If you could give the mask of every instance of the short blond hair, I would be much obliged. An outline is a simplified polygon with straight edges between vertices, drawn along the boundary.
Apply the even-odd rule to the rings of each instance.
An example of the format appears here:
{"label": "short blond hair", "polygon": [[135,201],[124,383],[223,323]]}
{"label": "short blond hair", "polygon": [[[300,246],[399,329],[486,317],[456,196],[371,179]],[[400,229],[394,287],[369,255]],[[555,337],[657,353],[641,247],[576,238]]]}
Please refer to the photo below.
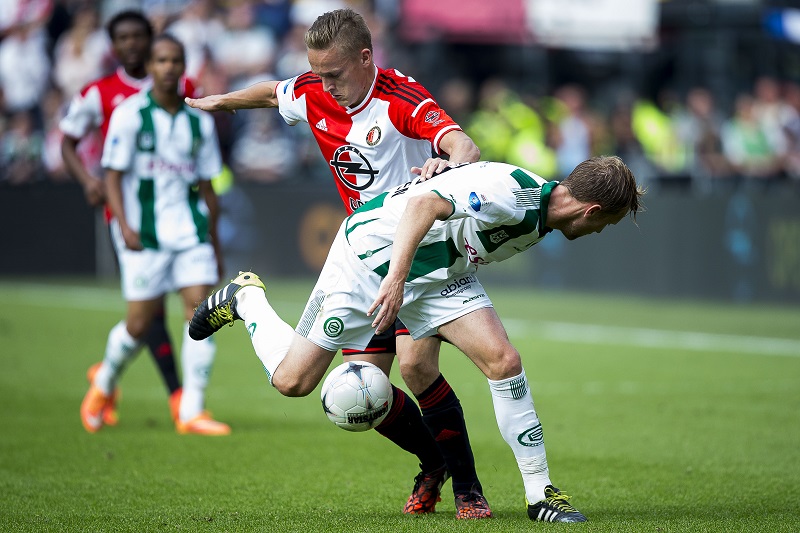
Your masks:
{"label": "short blond hair", "polygon": [[598,156],[587,160],[579,164],[561,184],[567,188],[572,196],[579,201],[596,203],[600,205],[603,212],[614,214],[626,211],[635,220],[637,213],[642,211],[644,207],[640,200],[646,191],[638,185],[632,172],[618,156]]}
{"label": "short blond hair", "polygon": [[333,46],[339,46],[347,55],[356,55],[364,49],[373,50],[372,45],[371,33],[366,23],[361,15],[349,8],[331,11],[319,16],[305,34],[304,38],[307,48],[315,50],[325,50]]}

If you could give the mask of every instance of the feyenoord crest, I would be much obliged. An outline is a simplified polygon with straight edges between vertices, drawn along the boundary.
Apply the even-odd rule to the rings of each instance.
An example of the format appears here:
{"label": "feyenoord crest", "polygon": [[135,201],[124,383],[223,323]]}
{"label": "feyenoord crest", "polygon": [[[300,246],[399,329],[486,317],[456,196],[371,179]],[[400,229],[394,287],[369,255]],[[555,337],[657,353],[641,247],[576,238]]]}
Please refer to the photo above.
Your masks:
{"label": "feyenoord crest", "polygon": [[380,142],[382,133],[380,128],[376,125],[369,130],[366,136],[366,141],[369,146],[374,146]]}

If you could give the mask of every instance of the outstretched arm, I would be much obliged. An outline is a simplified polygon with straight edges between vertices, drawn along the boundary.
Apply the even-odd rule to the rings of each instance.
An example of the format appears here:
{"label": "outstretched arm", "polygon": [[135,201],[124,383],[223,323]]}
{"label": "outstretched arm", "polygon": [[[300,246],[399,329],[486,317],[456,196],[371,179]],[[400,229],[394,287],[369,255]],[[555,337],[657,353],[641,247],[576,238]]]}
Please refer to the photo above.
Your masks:
{"label": "outstretched arm", "polygon": [[461,130],[451,130],[443,136],[439,144],[440,151],[449,154],[449,161],[439,158],[429,158],[422,167],[412,167],[410,172],[420,175],[423,179],[428,179],[441,172],[448,166],[453,166],[467,162],[477,162],[480,158],[480,150],[470,137]]}
{"label": "outstretched arm", "polygon": [[370,317],[376,309],[380,308],[372,324],[376,329],[376,334],[382,333],[394,323],[403,301],[404,287],[405,281],[410,271],[414,256],[420,243],[432,226],[435,220],[446,220],[453,212],[453,204],[432,191],[410,199],[400,220],[395,235],[388,273],[381,284],[378,295],[366,314]]}
{"label": "outstretched arm", "polygon": [[227,111],[233,113],[239,109],[270,108],[279,107],[276,92],[278,81],[259,82],[244,89],[219,95],[210,95],[199,99],[185,98],[187,105],[206,111]]}

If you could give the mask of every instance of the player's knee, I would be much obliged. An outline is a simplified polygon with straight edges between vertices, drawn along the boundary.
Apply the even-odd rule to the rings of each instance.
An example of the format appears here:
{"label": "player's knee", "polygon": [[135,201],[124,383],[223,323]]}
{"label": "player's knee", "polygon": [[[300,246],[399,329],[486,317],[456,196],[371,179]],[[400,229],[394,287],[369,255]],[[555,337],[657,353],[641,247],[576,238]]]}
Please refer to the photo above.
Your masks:
{"label": "player's knee", "polygon": [[300,397],[307,396],[314,388],[316,384],[312,384],[300,377],[290,376],[285,376],[281,373],[276,373],[273,377],[272,384],[277,391],[284,396],[291,397]]}
{"label": "player's knee", "polygon": [[521,373],[523,368],[519,352],[512,345],[504,345],[496,348],[488,359],[485,359],[486,377],[492,380],[501,380],[517,376]]}
{"label": "player's knee", "polygon": [[399,359],[398,364],[402,379],[415,395],[421,394],[437,379],[440,373],[438,365],[430,361],[418,360],[405,360]]}
{"label": "player's knee", "polygon": [[149,330],[149,322],[144,320],[134,319],[127,319],[126,322],[126,328],[128,333],[135,339],[143,339]]}

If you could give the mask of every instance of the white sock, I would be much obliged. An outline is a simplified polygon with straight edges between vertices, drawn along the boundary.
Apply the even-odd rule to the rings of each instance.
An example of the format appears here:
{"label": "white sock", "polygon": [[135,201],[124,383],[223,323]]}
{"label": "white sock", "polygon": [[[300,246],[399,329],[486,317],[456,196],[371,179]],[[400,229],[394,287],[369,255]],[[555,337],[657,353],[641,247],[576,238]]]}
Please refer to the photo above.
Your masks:
{"label": "white sock", "polygon": [[497,423],[504,440],[509,444],[516,458],[522,477],[528,502],[534,503],[544,499],[544,488],[551,484],[547,462],[542,430],[529,389],[524,370],[519,376],[497,381],[488,380],[493,401]]}
{"label": "white sock", "polygon": [[281,319],[269,304],[263,290],[258,287],[245,287],[236,294],[236,312],[242,319],[249,334],[256,353],[263,365],[271,385],[274,373],[287,354],[295,333],[294,329]]}
{"label": "white sock", "polygon": [[185,327],[183,341],[181,349],[181,355],[183,374],[183,389],[179,412],[179,418],[186,423],[203,412],[204,404],[205,390],[208,384],[211,370],[216,352],[216,343],[210,338],[198,341],[189,338],[188,327]]}
{"label": "white sock", "polygon": [[125,321],[121,321],[111,329],[108,337],[104,359],[95,376],[93,384],[99,388],[106,395],[110,395],[116,386],[117,381],[129,361],[135,357],[143,343],[135,339],[128,333]]}

